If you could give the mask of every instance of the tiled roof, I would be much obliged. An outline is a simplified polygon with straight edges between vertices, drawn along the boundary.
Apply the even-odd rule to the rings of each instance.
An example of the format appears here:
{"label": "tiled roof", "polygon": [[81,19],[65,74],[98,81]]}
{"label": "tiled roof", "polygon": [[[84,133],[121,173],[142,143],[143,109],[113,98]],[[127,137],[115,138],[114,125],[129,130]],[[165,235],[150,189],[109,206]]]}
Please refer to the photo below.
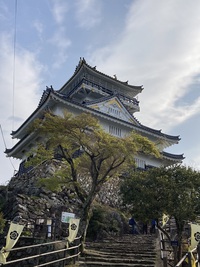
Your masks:
{"label": "tiled roof", "polygon": [[128,81],[124,82],[112,77],[101,72],[96,69],[96,65],[95,67],[90,66],[86,61],[84,58],[80,58],[80,60],[77,66],[76,67],[75,71],[71,78],[66,82],[60,90],[62,91],[63,87],[64,89],[65,87],[76,75],[84,65],[92,71],[93,71],[98,74],[99,74],[104,77],[111,79],[111,80],[120,84],[124,86],[124,85],[128,88],[138,90],[138,92],[141,92],[143,90],[143,86],[141,84],[140,86],[130,85],[129,86]]}
{"label": "tiled roof", "polygon": [[78,103],[70,99],[66,99],[66,97],[60,93],[56,91],[50,90],[47,89],[47,90],[46,94],[44,91],[43,95],[45,96],[42,101],[42,103],[38,107],[24,123],[23,123],[18,130],[12,132],[12,136],[13,135],[19,131],[29,120],[41,107],[42,110],[42,107],[46,101],[52,94],[53,97],[53,95],[60,99],[61,100],[72,104],[78,107],[82,107],[83,108],[87,111],[87,110],[92,112],[93,113],[99,114],[109,118],[109,117],[118,121],[122,123],[124,123],[135,128],[135,130],[143,131],[144,132],[153,134],[157,136],[159,136],[166,139],[171,140],[178,142],[180,139],[180,137],[178,136],[174,136],[162,133],[161,130],[158,130],[145,126],[138,122],[139,125],[136,125],[129,122],[126,122],[109,114],[106,114],[98,110],[93,109],[84,104]]}
{"label": "tiled roof", "polygon": [[185,157],[184,158],[183,154],[179,154],[177,155],[178,154],[173,154],[163,151],[161,154],[165,157],[171,159],[178,160],[182,161]]}

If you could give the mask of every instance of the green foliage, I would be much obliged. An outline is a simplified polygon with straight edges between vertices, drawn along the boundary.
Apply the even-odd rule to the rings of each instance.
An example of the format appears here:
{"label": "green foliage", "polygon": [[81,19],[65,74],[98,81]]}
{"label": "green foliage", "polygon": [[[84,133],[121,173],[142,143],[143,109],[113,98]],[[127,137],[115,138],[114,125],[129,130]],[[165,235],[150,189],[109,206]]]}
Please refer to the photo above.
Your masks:
{"label": "green foliage", "polygon": [[3,219],[3,214],[4,213],[0,212],[0,234],[2,234],[5,226],[5,222],[6,222],[4,218]]}
{"label": "green foliage", "polygon": [[[103,183],[109,178],[118,175],[129,166],[134,164],[134,155],[140,151],[157,156],[160,156],[154,145],[146,138],[132,132],[129,136],[122,138],[115,137],[104,131],[100,126],[98,120],[93,117],[89,114],[83,113],[75,117],[65,111],[63,117],[54,116],[48,113],[45,116],[45,120],[35,120],[31,130],[37,132],[40,137],[39,143],[30,154],[37,155],[29,159],[28,165],[35,165],[40,164],[43,160],[53,159],[56,153],[66,164],[66,167],[58,173],[56,173],[55,177],[63,177],[57,181],[63,183],[63,178],[70,182],[76,183],[76,191],[80,191],[80,187],[77,183],[77,177],[87,175],[89,174],[92,178],[93,182],[97,187]],[[79,151],[80,152],[78,157],[73,156]],[[84,196],[82,195],[81,199],[83,200]]]}
{"label": "green foliage", "polygon": [[28,237],[32,237],[33,235],[32,231],[29,229],[30,230],[23,231],[22,236]]}
{"label": "green foliage", "polygon": [[[67,187],[67,188],[72,190],[73,192],[74,190],[74,184],[70,181],[71,182],[67,182],[65,178],[57,177],[58,176],[54,176],[52,177],[44,178],[40,178],[37,183],[38,186],[40,186],[44,187],[50,191],[57,193],[62,191],[63,189],[63,187]],[[70,197],[69,195],[68,197]]]}
{"label": "green foliage", "polygon": [[63,185],[65,181],[57,178],[58,177],[51,177],[47,178],[43,178],[39,179],[38,184],[39,186],[43,186],[47,188],[49,190],[53,192],[57,192],[61,191],[62,183]]}
{"label": "green foliage", "polygon": [[4,185],[0,185],[0,211],[1,211],[6,201],[7,188],[8,187]]}
{"label": "green foliage", "polygon": [[93,240],[95,240],[99,237],[99,233],[103,233],[102,232],[105,228],[105,213],[103,209],[104,208],[98,207],[100,208],[94,208],[92,216],[90,220],[89,227],[88,225],[87,237]]}
{"label": "green foliage", "polygon": [[150,220],[154,218],[158,218],[162,216],[163,210],[163,206],[162,200],[163,194],[162,194],[164,187],[158,185],[160,182],[160,177],[154,175],[155,169],[147,171],[138,171],[130,173],[128,177],[125,177],[122,183],[121,188],[121,192],[124,204],[127,205],[134,217],[139,220],[144,221]]}
{"label": "green foliage", "polygon": [[96,204],[92,211],[92,216],[90,220],[89,227],[88,225],[87,238],[88,238],[92,240],[99,240],[111,235],[118,235],[123,231],[121,230],[126,229],[127,224],[127,220],[125,219],[123,214],[119,211],[114,209],[107,206],[97,205]]}
{"label": "green foliage", "polygon": [[157,219],[162,217],[163,213],[165,213],[175,218],[178,232],[180,238],[185,221],[194,220],[200,211],[200,173],[189,167],[177,165],[168,168],[155,168],[145,172],[136,172],[131,174],[122,184],[121,188],[124,204],[128,205],[134,215],[143,220],[146,219]]}
{"label": "green foliage", "polygon": [[[109,179],[119,175],[129,167],[134,165],[134,155],[141,153],[151,154],[158,157],[159,153],[152,142],[145,138],[133,132],[130,135],[123,138],[119,138],[111,135],[102,129],[97,119],[90,115],[85,113],[76,116],[64,111],[63,117],[59,116],[55,116],[49,113],[46,113],[43,120],[35,120],[30,131],[35,132],[38,136],[38,143],[30,154],[35,156],[30,158],[29,165],[33,164],[36,165],[45,160],[53,159],[55,155],[62,160],[62,168],[50,179],[42,180],[41,182],[48,185],[52,190],[58,188],[65,183],[73,185],[75,191],[83,206],[83,220],[88,221],[90,208],[96,195],[100,190],[102,185]],[[81,183],[79,177],[90,177],[91,184],[86,192],[84,185]]]}

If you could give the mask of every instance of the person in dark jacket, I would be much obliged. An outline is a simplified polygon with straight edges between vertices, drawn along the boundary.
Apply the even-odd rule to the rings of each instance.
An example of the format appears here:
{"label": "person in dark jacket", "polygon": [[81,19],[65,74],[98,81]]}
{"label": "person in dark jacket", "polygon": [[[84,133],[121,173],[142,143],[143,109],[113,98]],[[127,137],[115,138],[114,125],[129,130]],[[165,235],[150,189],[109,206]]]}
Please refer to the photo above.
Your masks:
{"label": "person in dark jacket", "polygon": [[133,234],[138,234],[137,224],[134,218],[132,217],[129,221],[129,225],[132,227],[131,232]]}
{"label": "person in dark jacket", "polygon": [[156,221],[154,218],[151,222],[150,233],[153,234],[155,233],[156,229]]}

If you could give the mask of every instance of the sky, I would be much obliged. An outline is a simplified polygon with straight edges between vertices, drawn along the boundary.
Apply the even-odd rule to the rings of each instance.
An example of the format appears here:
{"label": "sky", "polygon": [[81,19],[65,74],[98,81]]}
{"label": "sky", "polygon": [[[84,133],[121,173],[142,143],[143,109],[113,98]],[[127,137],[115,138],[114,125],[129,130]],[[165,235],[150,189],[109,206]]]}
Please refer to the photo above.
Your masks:
{"label": "sky", "polygon": [[12,139],[11,132],[17,129],[31,114],[35,110],[46,87],[52,85],[55,90],[59,90],[64,83],[72,76],[80,58],[84,57],[87,63],[92,66],[96,66],[97,70],[111,76],[116,75],[119,80],[126,81],[133,85],[143,85],[144,89],[138,96],[140,103],[140,112],[134,115],[142,124],[155,129],[162,129],[162,132],[172,135],[180,135],[181,142],[170,147],[165,151],[176,154],[184,154],[185,159],[182,163],[200,171],[200,12],[200,0],[174,0],[163,1],[157,0],[34,0],[0,0],[0,123],[1,128],[0,147],[0,184],[6,184],[18,169],[19,161],[12,158],[7,158],[4,152],[6,148],[12,148],[16,141]]}

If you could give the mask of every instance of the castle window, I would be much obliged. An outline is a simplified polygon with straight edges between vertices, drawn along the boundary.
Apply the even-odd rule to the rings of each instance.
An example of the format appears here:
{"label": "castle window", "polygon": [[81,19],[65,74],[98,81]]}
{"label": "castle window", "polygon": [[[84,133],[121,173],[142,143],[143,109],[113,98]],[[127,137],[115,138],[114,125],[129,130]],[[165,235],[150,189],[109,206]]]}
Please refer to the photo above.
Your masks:
{"label": "castle window", "polygon": [[138,168],[145,169],[145,161],[137,158],[135,158],[136,167]]}
{"label": "castle window", "polygon": [[115,126],[109,125],[109,133],[113,135],[121,137],[121,129]]}

